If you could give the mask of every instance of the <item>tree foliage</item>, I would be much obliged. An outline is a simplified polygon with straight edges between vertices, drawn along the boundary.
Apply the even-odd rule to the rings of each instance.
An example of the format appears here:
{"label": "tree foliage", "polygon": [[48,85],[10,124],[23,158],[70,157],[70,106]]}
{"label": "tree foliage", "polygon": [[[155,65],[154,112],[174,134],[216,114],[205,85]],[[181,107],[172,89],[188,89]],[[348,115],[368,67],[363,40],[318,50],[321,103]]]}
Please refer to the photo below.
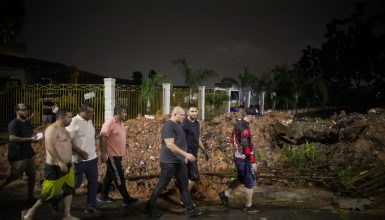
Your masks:
{"label": "tree foliage", "polygon": [[139,100],[143,102],[147,102],[147,108],[146,112],[150,114],[151,101],[150,100],[155,96],[157,87],[166,80],[166,76],[162,74],[158,73],[155,73],[152,78],[149,78],[142,83],[140,90]]}
{"label": "tree foliage", "polygon": [[193,69],[191,63],[184,57],[180,58],[178,58],[174,60],[172,60],[173,65],[175,65],[179,67],[185,79],[185,85],[189,86],[190,92],[189,101],[191,104],[192,100],[192,91],[193,89],[197,89],[200,84],[205,80],[217,75],[217,74],[214,70],[206,68]]}

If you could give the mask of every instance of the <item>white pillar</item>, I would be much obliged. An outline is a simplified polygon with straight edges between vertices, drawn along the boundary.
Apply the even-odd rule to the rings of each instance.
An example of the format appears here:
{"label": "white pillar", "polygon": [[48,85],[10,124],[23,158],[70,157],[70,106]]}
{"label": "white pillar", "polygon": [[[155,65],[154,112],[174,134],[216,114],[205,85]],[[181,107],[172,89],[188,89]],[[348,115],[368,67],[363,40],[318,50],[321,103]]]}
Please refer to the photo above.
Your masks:
{"label": "white pillar", "polygon": [[106,121],[113,116],[114,112],[115,102],[115,84],[116,80],[112,78],[104,78],[104,94],[105,108],[104,121]]}
{"label": "white pillar", "polygon": [[260,109],[261,115],[264,115],[264,107],[265,101],[264,103],[265,99],[265,91],[262,91],[261,96],[261,104]]}
{"label": "white pillar", "polygon": [[199,97],[198,108],[200,112],[199,111],[200,119],[203,120],[205,119],[205,86],[200,86],[199,89]]}
{"label": "white pillar", "polygon": [[163,85],[163,115],[168,114],[170,114],[170,93],[171,95],[170,91],[171,85],[170,83],[165,83],[161,84]]}
{"label": "white pillar", "polygon": [[251,97],[251,91],[248,91],[247,95],[246,104],[245,108],[249,108],[250,107]]}
{"label": "white pillar", "polygon": [[229,88],[227,90],[228,97],[228,101],[227,112],[229,113],[231,109],[231,93],[232,89],[230,88]]}

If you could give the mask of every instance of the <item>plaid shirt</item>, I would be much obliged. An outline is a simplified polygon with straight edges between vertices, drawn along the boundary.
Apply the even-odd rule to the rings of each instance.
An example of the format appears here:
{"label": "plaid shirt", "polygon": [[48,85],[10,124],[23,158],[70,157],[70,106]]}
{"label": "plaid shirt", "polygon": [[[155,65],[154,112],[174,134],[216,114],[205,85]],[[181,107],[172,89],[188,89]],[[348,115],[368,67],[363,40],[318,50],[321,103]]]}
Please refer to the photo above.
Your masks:
{"label": "plaid shirt", "polygon": [[[231,136],[231,143],[234,147],[234,144],[238,144],[242,149],[242,153],[245,157],[245,161],[246,159],[249,163],[253,163],[255,162],[253,154],[254,154],[254,144],[252,143],[250,130],[249,125],[249,123],[243,120],[242,120],[238,122],[237,123]],[[235,134],[235,139],[234,137]],[[235,141],[236,143],[233,142]]]}

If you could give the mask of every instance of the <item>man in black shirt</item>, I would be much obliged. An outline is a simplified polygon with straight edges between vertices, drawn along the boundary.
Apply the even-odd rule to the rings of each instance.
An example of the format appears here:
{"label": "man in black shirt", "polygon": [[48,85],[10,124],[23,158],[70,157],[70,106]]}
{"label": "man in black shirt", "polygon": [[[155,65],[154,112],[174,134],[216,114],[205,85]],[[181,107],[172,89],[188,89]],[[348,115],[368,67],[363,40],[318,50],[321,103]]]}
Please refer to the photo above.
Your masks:
{"label": "man in black shirt", "polygon": [[9,141],[8,144],[8,159],[11,165],[11,171],[10,176],[0,182],[0,189],[8,184],[13,181],[17,179],[25,172],[28,177],[28,196],[27,203],[31,203],[35,202],[33,196],[34,187],[35,181],[35,176],[36,168],[35,163],[33,157],[35,153],[31,145],[32,142],[37,142],[38,140],[36,136],[32,136],[33,130],[31,123],[27,120],[29,115],[29,110],[25,104],[21,103],[15,107],[16,116],[18,116],[8,124]]}
{"label": "man in black shirt", "polygon": [[[187,119],[183,119],[183,128],[185,132],[187,143],[187,152],[193,154],[197,159],[198,155],[198,151],[200,147],[204,151],[204,147],[201,139],[200,130],[200,125],[197,119],[198,115],[198,110],[196,106],[194,105],[190,105],[187,112]],[[187,164],[188,171],[189,185],[189,191],[194,186],[195,182],[199,180],[200,177],[198,168],[197,161],[194,161],[190,162],[190,160]]]}
{"label": "man in black shirt", "polygon": [[52,121],[52,116],[53,112],[52,111],[53,103],[49,100],[45,100],[43,103],[43,107],[42,111],[43,111],[42,119],[42,123],[46,124],[47,123],[51,123]]}
{"label": "man in black shirt", "polygon": [[197,216],[203,213],[203,210],[199,208],[193,208],[190,193],[188,190],[188,179],[186,163],[189,161],[195,161],[196,159],[194,155],[187,152],[187,144],[183,128],[181,124],[185,116],[184,109],[178,106],[173,109],[170,120],[166,121],[161,130],[161,135],[162,147],[160,155],[160,163],[161,171],[158,183],[154,188],[151,197],[146,205],[145,210],[150,216],[154,216],[154,209],[157,198],[169,183],[174,176],[180,184],[182,198],[185,203],[187,217]]}

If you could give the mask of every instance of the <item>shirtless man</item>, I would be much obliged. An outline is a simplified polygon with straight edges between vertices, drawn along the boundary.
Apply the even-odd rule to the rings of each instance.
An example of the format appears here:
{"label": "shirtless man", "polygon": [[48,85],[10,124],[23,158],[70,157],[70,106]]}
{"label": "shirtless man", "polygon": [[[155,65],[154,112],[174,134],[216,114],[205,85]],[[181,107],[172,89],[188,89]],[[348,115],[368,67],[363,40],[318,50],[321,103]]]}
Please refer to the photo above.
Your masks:
{"label": "shirtless man", "polygon": [[22,211],[22,219],[27,220],[32,219],[38,207],[44,203],[48,202],[53,203],[62,198],[64,198],[64,215],[63,220],[77,220],[78,218],[71,216],[70,211],[72,196],[74,189],[74,169],[71,163],[72,157],[72,149],[71,138],[65,128],[70,124],[72,117],[72,113],[65,109],[60,109],[57,114],[56,122],[47,127],[45,131],[46,164],[44,170],[45,176],[40,197],[40,198],[30,209]]}

